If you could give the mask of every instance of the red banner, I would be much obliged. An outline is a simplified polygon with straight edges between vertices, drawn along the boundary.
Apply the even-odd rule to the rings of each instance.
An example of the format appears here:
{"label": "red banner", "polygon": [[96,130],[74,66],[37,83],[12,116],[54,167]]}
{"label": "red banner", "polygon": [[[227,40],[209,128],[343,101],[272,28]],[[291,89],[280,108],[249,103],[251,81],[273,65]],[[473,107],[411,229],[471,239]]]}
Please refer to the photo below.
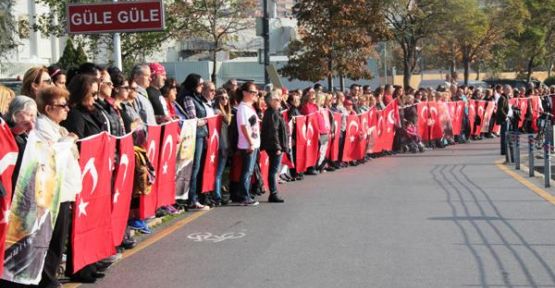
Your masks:
{"label": "red banner", "polygon": [[[149,160],[153,165],[154,171],[158,171],[160,143],[161,130],[161,126],[155,125],[157,126],[148,126],[148,134],[146,143],[145,148],[147,152],[147,156]],[[157,174],[152,187],[151,193],[147,195],[141,195],[139,198],[140,202],[139,209],[139,216],[141,219],[145,219],[155,215],[156,210],[157,206],[158,184],[158,176]]]}
{"label": "red banner", "polygon": [[440,116],[437,102],[428,102],[429,114],[429,119],[428,124],[430,128],[430,140],[438,140],[442,138],[443,136],[443,131],[440,119]]}
{"label": "red banner", "polygon": [[267,153],[267,151],[261,150],[259,156],[260,157],[258,163],[259,166],[260,164],[260,169],[263,182],[263,186],[265,191],[269,191],[269,183],[268,179],[269,173],[269,157]]}
{"label": "red banner", "polygon": [[542,113],[540,98],[539,96],[532,96],[528,99],[530,99],[531,110],[532,114],[532,120],[531,125],[533,132],[538,132],[538,130],[537,121],[540,116],[541,111]]}
{"label": "red banner", "polygon": [[316,165],[318,159],[319,143],[318,113],[313,113],[307,116],[306,131],[306,167],[312,167]]}
{"label": "red banner", "polygon": [[299,173],[306,171],[306,161],[307,163],[306,156],[307,147],[306,128],[306,122],[307,116],[295,116],[296,134],[296,157],[295,161],[296,171]]}
{"label": "red banner", "polygon": [[341,131],[342,119],[342,115],[341,113],[337,113],[333,112],[333,117],[334,125],[335,129],[330,147],[331,151],[330,153],[330,157],[331,161],[338,161],[339,159],[339,150]]}
{"label": "red banner", "polygon": [[179,128],[179,121],[173,121],[163,125],[163,136],[161,139],[161,144],[158,168],[156,175],[157,181],[157,208],[168,205],[171,205],[175,203],[176,189],[176,183],[175,179],[176,171],[176,165],[177,151],[180,133]]}
{"label": "red banner", "polygon": [[397,101],[392,101],[383,111],[383,117],[385,118],[383,122],[384,124],[382,135],[381,137],[383,138],[382,143],[383,146],[381,146],[383,150],[390,151],[393,149],[393,142],[395,134],[395,124],[398,118],[399,118],[398,113],[398,108]]}
{"label": "red banner", "polygon": [[114,186],[112,192],[112,203],[111,216],[113,243],[114,246],[119,246],[123,239],[127,225],[128,220],[133,188],[135,163],[135,159],[132,134],[129,134],[117,139],[117,155],[118,163],[116,163]]}
{"label": "red banner", "polygon": [[518,98],[518,106],[520,109],[520,113],[519,128],[521,128],[524,126],[524,122],[525,122],[528,105],[528,99],[526,98]]}
{"label": "red banner", "polygon": [[384,116],[384,112],[385,111],[381,110],[380,111],[376,111],[376,138],[375,136],[376,141],[375,142],[374,153],[379,153],[383,151],[384,149],[384,143],[383,145],[384,138],[383,136],[385,129],[384,130],[386,118]]}
{"label": "red banner", "polygon": [[360,130],[359,134],[360,136],[359,147],[358,156],[358,160],[362,160],[366,156],[369,140],[368,135],[369,137],[369,114],[368,112],[364,112],[359,115]]}
{"label": "red banner", "polygon": [[378,135],[377,128],[378,116],[378,111],[377,109],[373,107],[368,112],[368,130],[367,134],[368,136],[367,140],[368,142],[366,154],[367,153],[371,154],[380,152],[382,151],[377,151],[377,143]]}
{"label": "red banner", "polygon": [[495,107],[495,102],[491,101],[487,101],[486,103],[486,107],[484,113],[483,121],[481,131],[483,133],[487,133],[492,132],[494,131],[489,131],[490,129],[491,118],[492,118]]}
{"label": "red banner", "polygon": [[484,121],[484,117],[486,105],[486,101],[480,101],[482,100],[478,101],[475,101],[476,113],[476,120],[480,121],[477,124],[475,121],[475,126],[473,130],[473,134],[472,135],[476,136],[480,136],[481,130],[483,125],[487,125]]}
{"label": "red banner", "polygon": [[348,115],[346,121],[347,124],[343,150],[342,161],[347,162],[355,160],[358,160],[359,148],[358,146],[360,129],[359,119],[357,115]]}
{"label": "red banner", "polygon": [[[9,214],[10,204],[12,196],[12,177],[18,154],[18,147],[10,129],[5,121],[0,118],[0,181],[7,194],[0,198],[0,259],[4,259],[4,248]],[[3,267],[5,265],[0,265],[0,275],[2,275]]]}
{"label": "red banner", "polygon": [[460,135],[463,131],[462,132],[463,127],[463,123],[465,108],[465,103],[462,101],[458,101],[456,105],[456,110],[455,114],[453,118],[453,131],[454,135]]}
{"label": "red banner", "polygon": [[219,159],[218,151],[219,151],[220,134],[222,122],[222,116],[215,116],[215,117],[206,118],[208,127],[208,142],[206,151],[206,155],[204,163],[204,167],[202,177],[202,192],[204,193],[209,192],[214,190],[215,184],[215,178],[217,170]]}
{"label": "red banner", "polygon": [[467,106],[468,104],[468,118],[470,129],[470,135],[473,135],[475,129],[474,128],[475,121],[476,117],[476,102],[473,100],[469,100]]}
{"label": "red banner", "polygon": [[426,102],[421,102],[417,104],[417,109],[418,117],[417,128],[422,141],[427,142],[430,140],[430,130],[428,125],[429,119],[429,112],[428,103]]}
{"label": "red banner", "polygon": [[74,267],[73,273],[79,270],[85,266],[110,256],[116,252],[113,243],[111,216],[112,198],[111,191],[112,169],[112,161],[115,149],[115,140],[105,132],[81,140],[80,159],[80,164],[82,171],[82,191],[77,196],[73,216],[72,243]]}

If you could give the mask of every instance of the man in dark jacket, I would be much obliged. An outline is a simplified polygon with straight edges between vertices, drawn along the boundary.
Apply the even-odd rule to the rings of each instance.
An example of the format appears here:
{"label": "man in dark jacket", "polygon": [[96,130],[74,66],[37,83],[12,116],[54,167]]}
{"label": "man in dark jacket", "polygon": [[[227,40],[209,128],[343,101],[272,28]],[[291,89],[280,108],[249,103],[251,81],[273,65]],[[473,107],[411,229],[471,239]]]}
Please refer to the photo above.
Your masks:
{"label": "man in dark jacket", "polygon": [[503,92],[499,98],[497,102],[496,123],[501,126],[500,135],[500,142],[501,148],[500,146],[501,155],[506,155],[506,134],[508,130],[508,123],[509,104],[508,100],[512,93],[512,88],[508,85],[506,85]]}
{"label": "man in dark jacket", "polygon": [[268,180],[270,192],[268,202],[282,203],[285,201],[278,196],[277,185],[277,178],[282,157],[282,153],[287,152],[288,143],[287,126],[279,110],[281,105],[281,98],[280,94],[281,90],[274,90],[266,96],[265,100],[268,105],[268,107],[263,116],[261,133],[261,149],[266,151],[269,157],[269,169]]}

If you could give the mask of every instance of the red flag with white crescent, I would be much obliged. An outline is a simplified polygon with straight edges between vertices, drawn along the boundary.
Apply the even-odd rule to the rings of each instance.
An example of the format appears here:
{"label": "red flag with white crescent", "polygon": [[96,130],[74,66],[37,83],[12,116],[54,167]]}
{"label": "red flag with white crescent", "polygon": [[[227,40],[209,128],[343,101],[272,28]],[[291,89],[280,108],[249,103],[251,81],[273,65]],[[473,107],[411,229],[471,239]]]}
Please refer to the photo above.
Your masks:
{"label": "red flag with white crescent", "polygon": [[296,171],[299,173],[306,171],[307,165],[306,167],[307,137],[307,131],[306,122],[307,116],[295,116],[296,134],[296,160],[295,158]]}
{"label": "red flag with white crescent", "polygon": [[172,121],[163,125],[163,130],[161,140],[161,144],[158,168],[156,175],[158,185],[157,190],[157,208],[168,205],[171,205],[175,203],[176,191],[176,183],[175,179],[176,173],[176,167],[177,151],[180,133],[179,126],[179,121]]}
{"label": "red flag with white crescent", "polygon": [[429,119],[429,111],[428,102],[421,102],[417,104],[418,121],[417,124],[418,131],[422,141],[428,142],[430,139],[430,130],[428,125]]}
{"label": "red flag with white crescent", "polygon": [[382,110],[378,110],[380,111],[376,111],[376,138],[374,150],[374,153],[379,153],[383,151],[384,149],[384,142],[385,136],[384,138],[385,125],[386,117],[384,117],[384,111]]}
{"label": "red flag with white crescent", "polygon": [[495,107],[495,102],[491,101],[486,101],[486,107],[484,113],[483,121],[481,131],[483,133],[493,132],[491,131],[489,131],[490,123]]}
{"label": "red flag with white crescent", "polygon": [[453,135],[457,135],[460,134],[459,130],[460,126],[457,120],[457,108],[458,102],[448,102],[447,105],[449,109],[449,113]]}
{"label": "red flag with white crescent", "polygon": [[267,151],[261,150],[259,156],[259,160],[258,164],[260,165],[260,169],[263,182],[263,186],[265,190],[265,191],[269,191],[269,183],[268,179],[269,173],[269,157],[267,153]]}
{"label": "red flag with white crescent", "polygon": [[[6,194],[2,197],[0,197],[0,259],[4,259],[4,251],[5,239],[9,221],[10,204],[12,196],[12,177],[18,154],[18,146],[6,122],[0,117],[0,181],[5,190]],[[2,275],[4,265],[0,265],[0,275]]]}
{"label": "red flag with white crescent", "polygon": [[468,119],[470,127],[470,132],[472,136],[475,130],[474,125],[476,117],[476,110],[477,104],[475,100],[469,100],[467,106],[468,104]]}
{"label": "red flag with white crescent", "polygon": [[[147,156],[153,167],[154,171],[158,171],[159,155],[160,145],[160,141],[162,126],[156,125],[148,126],[147,133],[148,131],[147,140],[145,146],[147,152]],[[158,179],[158,175],[156,175],[154,183],[152,185],[151,192],[147,195],[141,195],[139,198],[139,218],[144,219],[154,216],[156,211],[157,205],[157,200],[158,192],[157,187]]]}
{"label": "red flag with white crescent", "polygon": [[463,126],[463,122],[465,110],[465,105],[464,101],[457,101],[456,104],[456,111],[453,120],[453,130],[454,135],[460,135],[462,132]]}
{"label": "red flag with white crescent", "polygon": [[543,112],[540,105],[540,97],[538,96],[532,96],[530,97],[530,101],[532,116],[532,120],[531,125],[533,132],[538,132],[538,130],[537,121],[540,116],[540,113]]}
{"label": "red flag with white crescent", "polygon": [[377,123],[378,117],[377,119],[378,110],[374,107],[372,107],[368,112],[368,129],[367,134],[368,136],[367,141],[368,143],[366,153],[372,154],[373,153],[377,153],[376,148],[379,148],[376,146],[377,136]]}
{"label": "red flag with white crescent", "polygon": [[519,128],[521,128],[524,126],[524,122],[525,122],[528,105],[528,99],[526,98],[518,98],[518,106],[520,109],[520,113]]}
{"label": "red flag with white crescent", "polygon": [[440,119],[440,113],[439,109],[438,104],[437,102],[428,102],[429,116],[429,122],[428,122],[430,129],[430,139],[433,140],[438,140],[442,138],[443,136],[443,132],[442,125]]}
{"label": "red flag with white crescent", "polygon": [[481,135],[482,126],[487,125],[487,123],[484,123],[484,117],[486,105],[486,101],[479,100],[474,102],[476,102],[476,115],[477,119],[479,119],[480,124],[475,124],[474,130],[472,135],[477,136]]}
{"label": "red flag with white crescent", "polygon": [[318,113],[313,113],[307,116],[306,131],[306,167],[311,167],[316,165],[318,159],[319,143]]}
{"label": "red flag with white crescent", "polygon": [[330,153],[330,157],[331,161],[338,161],[339,159],[339,148],[341,132],[342,119],[342,115],[343,114],[334,112],[333,115],[334,126],[335,128],[333,135],[332,141],[330,147],[331,151]]}
{"label": "red flag with white crescent", "polygon": [[359,140],[359,132],[360,126],[359,119],[357,115],[348,115],[346,121],[347,124],[345,137],[342,161],[347,162],[355,160],[358,160],[359,148],[358,144]]}
{"label": "red flag with white crescent", "polygon": [[215,185],[216,175],[219,159],[218,151],[219,153],[220,134],[222,122],[222,116],[218,115],[213,117],[207,118],[208,136],[208,142],[206,152],[202,177],[202,193],[214,191]]}
{"label": "red flag with white crescent", "polygon": [[116,163],[115,174],[115,178],[112,193],[112,203],[111,216],[113,243],[114,246],[119,246],[123,239],[127,225],[128,220],[133,188],[134,178],[135,158],[132,133],[127,134],[127,135],[117,138],[117,154],[118,163]]}
{"label": "red flag with white crescent", "polygon": [[382,135],[382,148],[387,151],[391,151],[393,147],[393,143],[395,132],[395,125],[398,118],[398,108],[397,101],[393,101],[388,105],[386,107],[383,111],[383,117],[385,118],[383,122],[384,125]]}
{"label": "red flag with white crescent", "polygon": [[72,246],[74,267],[72,272],[76,272],[84,267],[114,254],[115,250],[113,241],[111,219],[112,197],[111,193],[112,173],[114,166],[113,159],[115,152],[115,139],[109,136],[106,132],[102,133],[80,140],[80,164],[82,171],[82,191],[77,195],[73,212]]}
{"label": "red flag with white crescent", "polygon": [[359,144],[358,159],[356,160],[361,160],[366,156],[369,140],[369,120],[368,122],[369,117],[369,113],[368,112],[364,112],[359,115],[360,130],[359,133],[360,140],[358,144]]}

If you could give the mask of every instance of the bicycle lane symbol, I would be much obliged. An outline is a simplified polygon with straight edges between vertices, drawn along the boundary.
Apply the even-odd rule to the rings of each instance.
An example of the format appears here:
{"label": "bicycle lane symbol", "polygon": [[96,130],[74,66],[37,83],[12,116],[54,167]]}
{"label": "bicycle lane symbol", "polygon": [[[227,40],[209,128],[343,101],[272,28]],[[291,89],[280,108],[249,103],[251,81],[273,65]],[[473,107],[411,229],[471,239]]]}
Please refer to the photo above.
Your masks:
{"label": "bicycle lane symbol", "polygon": [[191,234],[187,236],[187,238],[192,240],[195,242],[210,242],[217,243],[222,242],[228,240],[238,239],[242,238],[246,236],[246,233],[242,232],[230,232],[219,235],[213,234],[209,232],[197,232]]}

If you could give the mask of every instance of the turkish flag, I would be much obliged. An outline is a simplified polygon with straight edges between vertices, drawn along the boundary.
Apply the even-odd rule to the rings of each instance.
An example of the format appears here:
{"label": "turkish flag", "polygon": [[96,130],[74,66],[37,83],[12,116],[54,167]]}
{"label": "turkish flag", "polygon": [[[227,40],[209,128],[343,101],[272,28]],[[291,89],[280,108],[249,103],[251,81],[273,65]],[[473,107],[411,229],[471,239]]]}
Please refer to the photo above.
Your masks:
{"label": "turkish flag", "polygon": [[[118,163],[116,163],[114,184],[112,192],[112,203],[111,216],[113,243],[114,247],[120,245],[123,239],[128,220],[133,188],[134,178],[135,158],[132,133],[127,134],[127,135],[117,138],[117,155]],[[108,136],[112,138],[114,136]]]}
{"label": "turkish flag", "polygon": [[268,179],[269,173],[269,157],[267,153],[267,151],[261,150],[259,154],[259,160],[258,164],[260,165],[260,169],[263,182],[263,186],[265,190],[265,191],[269,191],[269,183]]}
{"label": "turkish flag", "polygon": [[518,98],[518,106],[520,109],[520,115],[519,128],[521,128],[524,126],[524,122],[525,122],[528,105],[528,99],[526,98]]}
{"label": "turkish flag", "polygon": [[335,129],[330,147],[330,157],[331,161],[338,161],[339,159],[339,151],[340,141],[341,131],[342,119],[342,115],[341,113],[337,113],[333,112],[333,117],[334,125]]}
{"label": "turkish flag", "polygon": [[453,135],[457,135],[460,133],[455,133],[456,118],[457,108],[457,102],[447,102],[448,109],[450,122],[453,133]]}
{"label": "turkish flag", "polygon": [[368,112],[364,112],[359,115],[360,130],[359,133],[360,139],[359,143],[358,160],[363,160],[366,155],[369,141],[368,136],[369,138],[369,114]]}
{"label": "turkish flag", "polygon": [[313,113],[307,116],[306,129],[306,167],[312,167],[316,165],[318,159],[319,143],[319,136],[318,113]]}
{"label": "turkish flag", "polygon": [[210,118],[206,118],[208,127],[208,143],[206,151],[206,155],[204,163],[202,183],[202,192],[205,193],[209,192],[214,191],[215,185],[216,175],[219,159],[218,151],[219,151],[220,134],[222,122],[222,116],[218,115]]}
{"label": "turkish flag", "polygon": [[296,134],[296,160],[295,158],[296,171],[299,173],[305,172],[307,167],[306,165],[307,161],[306,159],[307,145],[306,128],[307,116],[295,116]]}
{"label": "turkish flag", "polygon": [[540,116],[540,113],[543,112],[540,105],[540,97],[538,96],[532,96],[528,99],[530,99],[531,110],[532,114],[532,120],[531,125],[533,132],[538,132],[538,130],[537,121]]}
{"label": "turkish flag", "polygon": [[376,141],[375,142],[374,153],[379,153],[383,151],[384,149],[384,141],[385,137],[382,135],[384,135],[385,127],[385,123],[384,111],[382,110],[378,110],[380,111],[376,111],[376,138],[375,136]]}
{"label": "turkish flag", "polygon": [[346,121],[347,124],[346,131],[344,147],[342,161],[347,162],[357,160],[359,155],[359,148],[358,144],[359,140],[360,126],[359,119],[357,115],[348,115]]}
{"label": "turkish flag", "polygon": [[475,100],[469,100],[468,103],[468,119],[470,127],[470,132],[472,136],[474,132],[474,126],[476,115],[476,106],[477,104]]}
{"label": "turkish flag", "polygon": [[162,137],[158,167],[156,174],[157,181],[157,208],[168,205],[171,205],[175,203],[176,191],[176,183],[175,179],[176,173],[176,163],[178,146],[180,134],[179,121],[172,121],[163,125]]}
{"label": "turkish flag", "polygon": [[[12,177],[18,154],[18,146],[6,122],[0,117],[0,181],[5,190],[6,195],[0,196],[0,259],[4,259],[4,248],[7,229],[10,205],[12,194]],[[2,275],[4,265],[0,265],[0,275]]]}
{"label": "turkish flag", "polygon": [[388,105],[386,107],[382,112],[383,112],[382,116],[384,117],[383,124],[384,125],[382,135],[382,148],[387,151],[391,151],[393,147],[393,142],[395,134],[395,126],[396,122],[399,118],[397,101],[393,101]]}
{"label": "turkish flag", "polygon": [[463,120],[465,109],[465,105],[464,101],[457,101],[456,104],[456,109],[455,113],[453,117],[453,131],[454,135],[460,135],[462,132],[462,128]]}
{"label": "turkish flag", "polygon": [[421,102],[417,104],[417,111],[418,117],[417,128],[422,141],[428,142],[430,139],[430,130],[428,125],[429,119],[429,111],[428,102]]}
{"label": "turkish flag", "polygon": [[[154,171],[158,171],[160,143],[160,141],[162,126],[156,125],[148,126],[148,133],[145,148],[147,152],[147,156],[153,167]],[[158,175],[156,175],[154,182],[151,189],[151,193],[147,195],[141,195],[139,198],[139,218],[144,219],[154,216],[156,211],[157,205],[158,187]]]}
{"label": "turkish flag", "polygon": [[474,130],[472,135],[477,136],[479,136],[481,132],[482,128],[481,127],[488,124],[484,122],[484,117],[486,105],[486,101],[478,100],[475,105],[476,105],[476,118],[481,120],[479,120],[481,124],[475,124]]}
{"label": "turkish flag", "polygon": [[367,116],[368,121],[367,140],[368,143],[366,153],[370,154],[380,152],[375,150],[379,147],[376,146],[377,138],[377,134],[378,110],[374,107],[372,107],[368,112],[368,118]]}
{"label": "turkish flag", "polygon": [[487,101],[486,103],[486,107],[484,113],[483,121],[481,131],[483,133],[493,132],[491,131],[489,131],[490,123],[495,107],[495,102],[491,101]]}
{"label": "turkish flag", "polygon": [[429,119],[428,124],[430,128],[430,139],[433,140],[438,140],[442,138],[443,136],[443,131],[440,119],[439,107],[437,102],[428,102],[429,114],[430,118]]}
{"label": "turkish flag", "polygon": [[74,267],[73,273],[80,270],[85,266],[115,254],[112,232],[111,212],[112,204],[111,186],[112,180],[113,159],[115,148],[115,139],[109,136],[106,132],[102,133],[80,140],[80,164],[82,171],[82,191],[77,195],[73,212],[72,246]]}

